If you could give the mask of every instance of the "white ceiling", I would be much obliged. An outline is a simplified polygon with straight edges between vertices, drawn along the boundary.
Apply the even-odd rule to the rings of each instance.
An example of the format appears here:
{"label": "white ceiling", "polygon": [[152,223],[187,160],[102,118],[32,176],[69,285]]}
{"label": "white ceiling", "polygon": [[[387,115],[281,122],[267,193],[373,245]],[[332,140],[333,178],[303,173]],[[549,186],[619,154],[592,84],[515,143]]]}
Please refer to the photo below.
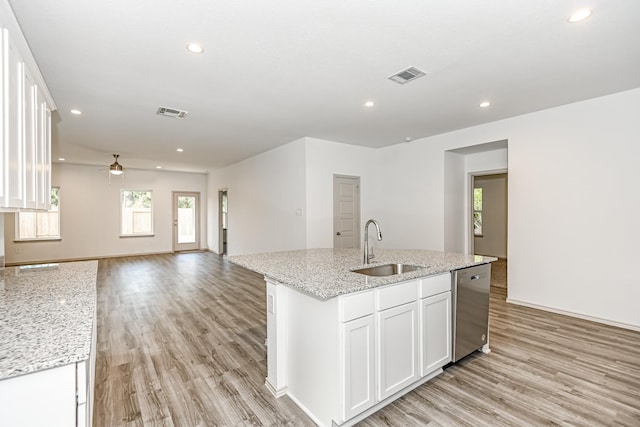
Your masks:
{"label": "white ceiling", "polygon": [[[201,171],[222,167],[305,136],[372,147],[382,147],[466,127],[625,90],[640,87],[640,0],[512,0],[506,1],[456,0],[189,0],[9,0],[59,109],[54,115],[53,155],[74,163],[107,165],[117,152],[124,167]],[[386,79],[389,75],[410,66],[421,68],[427,75],[403,86]],[[189,111],[183,121],[154,115],[160,105]],[[569,15],[582,6],[593,9],[593,16],[579,24],[566,23]],[[191,41],[201,42],[206,52],[200,55],[189,54],[184,46]],[[490,99],[492,106],[482,110],[477,104]],[[80,117],[69,114],[72,107],[84,111]],[[373,108],[362,107],[367,100],[376,102]]]}

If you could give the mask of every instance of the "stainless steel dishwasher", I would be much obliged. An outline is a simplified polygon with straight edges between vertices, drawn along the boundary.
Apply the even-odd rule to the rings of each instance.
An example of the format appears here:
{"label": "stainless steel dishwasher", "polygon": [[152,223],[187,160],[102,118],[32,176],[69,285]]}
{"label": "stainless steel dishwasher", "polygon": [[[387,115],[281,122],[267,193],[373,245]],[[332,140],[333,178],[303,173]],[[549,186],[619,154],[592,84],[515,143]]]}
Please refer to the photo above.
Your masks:
{"label": "stainless steel dishwasher", "polygon": [[454,363],[487,344],[488,334],[489,299],[491,264],[483,264],[454,271],[452,276],[453,284],[453,347],[452,352]]}

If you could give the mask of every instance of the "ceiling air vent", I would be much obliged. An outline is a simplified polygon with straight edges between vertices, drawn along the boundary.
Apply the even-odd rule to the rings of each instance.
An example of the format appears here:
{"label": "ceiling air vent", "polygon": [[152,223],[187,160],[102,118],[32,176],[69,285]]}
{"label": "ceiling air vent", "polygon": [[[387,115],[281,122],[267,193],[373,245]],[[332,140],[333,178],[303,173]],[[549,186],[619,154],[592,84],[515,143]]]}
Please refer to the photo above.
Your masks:
{"label": "ceiling air vent", "polygon": [[181,119],[185,117],[188,113],[187,111],[180,110],[164,107],[159,107],[156,113],[158,115],[168,117]]}
{"label": "ceiling air vent", "polygon": [[410,67],[388,77],[388,78],[393,81],[400,84],[404,84],[425,75],[424,72],[414,67]]}

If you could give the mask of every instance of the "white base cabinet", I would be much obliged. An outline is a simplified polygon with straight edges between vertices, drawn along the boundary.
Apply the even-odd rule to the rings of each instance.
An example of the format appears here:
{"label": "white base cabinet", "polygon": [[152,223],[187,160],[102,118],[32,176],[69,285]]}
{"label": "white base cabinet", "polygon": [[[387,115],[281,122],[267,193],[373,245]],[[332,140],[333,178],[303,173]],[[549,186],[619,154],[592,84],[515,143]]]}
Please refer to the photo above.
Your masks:
{"label": "white base cabinet", "polygon": [[420,305],[421,320],[420,318],[421,336],[421,375],[425,375],[434,370],[445,365],[451,361],[452,343],[452,307],[451,292],[445,292],[422,299],[421,298]]}
{"label": "white base cabinet", "polygon": [[376,346],[375,327],[375,320],[373,314],[341,324],[343,350],[342,361],[345,369],[341,379],[342,401],[342,420],[348,420],[376,404],[375,387],[375,350]]}
{"label": "white base cabinet", "polygon": [[418,379],[418,336],[417,332],[418,322],[418,307],[416,302],[413,302],[385,310],[377,313],[378,319],[378,331],[379,341],[378,350],[379,354],[378,373],[378,400],[384,400],[406,387]]}
{"label": "white base cabinet", "polygon": [[267,280],[268,376],[266,382],[269,389],[277,396],[286,394],[320,426],[344,425],[350,426],[438,374],[451,359],[451,273],[441,275],[403,282],[322,301],[279,283]]}
{"label": "white base cabinet", "polygon": [[[90,424],[91,415],[87,412],[92,406],[86,402],[87,376],[87,362],[80,362],[10,378],[0,381],[0,425],[15,427],[32,427],[37,426],[62,427],[86,426]],[[85,398],[84,402],[78,403],[83,389]],[[78,383],[85,380],[83,384]]]}

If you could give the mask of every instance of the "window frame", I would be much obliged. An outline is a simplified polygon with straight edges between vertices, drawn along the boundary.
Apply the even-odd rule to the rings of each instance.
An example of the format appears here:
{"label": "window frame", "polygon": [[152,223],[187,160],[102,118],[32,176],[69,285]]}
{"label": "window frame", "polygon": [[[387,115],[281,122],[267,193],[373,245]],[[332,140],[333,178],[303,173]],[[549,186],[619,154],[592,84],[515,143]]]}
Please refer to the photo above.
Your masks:
{"label": "window frame", "polygon": [[[126,189],[121,189],[119,199],[119,237],[121,238],[154,237],[154,224],[155,220],[154,215],[154,211],[153,190],[148,189],[144,190]],[[125,192],[150,193],[150,232],[127,234],[123,233],[123,219],[124,197]]]}
{"label": "window frame", "polygon": [[[55,189],[57,189],[57,212],[50,209],[46,211],[38,210],[30,210],[18,211],[14,217],[15,219],[15,223],[14,242],[41,242],[62,241],[61,208],[61,190],[60,186],[51,186],[50,197],[51,199],[51,192]],[[51,213],[53,212],[57,213],[58,232],[58,236],[34,237],[22,237],[20,234],[20,215],[28,213],[36,214],[36,236],[37,234],[37,218],[38,214]]]}

